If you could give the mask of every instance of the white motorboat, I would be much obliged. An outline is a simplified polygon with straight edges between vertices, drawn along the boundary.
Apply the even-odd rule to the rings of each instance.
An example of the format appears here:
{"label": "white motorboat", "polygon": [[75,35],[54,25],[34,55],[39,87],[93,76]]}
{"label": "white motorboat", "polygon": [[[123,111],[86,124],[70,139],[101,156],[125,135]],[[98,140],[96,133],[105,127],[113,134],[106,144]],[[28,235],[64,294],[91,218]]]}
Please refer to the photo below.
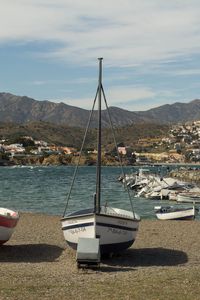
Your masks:
{"label": "white motorboat", "polygon": [[168,196],[169,201],[177,201],[178,193],[179,195],[180,191],[174,190],[170,191],[170,192]]}
{"label": "white motorboat", "polygon": [[192,192],[188,191],[190,192],[182,192],[178,194],[177,198],[177,202],[190,203],[200,203],[200,193]]}
{"label": "white motorboat", "polygon": [[[96,100],[98,95],[98,115],[97,146],[98,150],[97,157],[96,184],[94,188],[94,202],[92,197],[92,203],[94,203],[94,207],[77,211],[71,214],[66,215],[66,211],[70,197],[70,195],[75,178],[78,165],[77,166],[72,180],[72,184],[67,200],[67,204],[61,221],[64,237],[68,245],[75,249],[77,249],[80,238],[95,238],[99,239],[100,249],[101,254],[118,252],[131,246],[135,240],[138,229],[140,218],[133,210],[131,199],[130,199],[132,211],[125,210],[101,205],[101,98],[103,93],[103,95],[108,114],[112,130],[113,128],[102,84],[102,58],[99,58],[99,82],[96,95],[87,128],[89,128],[90,121],[95,105]],[[87,134],[87,129],[86,130],[85,137]],[[130,198],[129,191],[128,193]]]}
{"label": "white motorboat", "polygon": [[18,212],[5,208],[0,208],[0,245],[1,245],[7,242],[11,237],[13,233],[19,219],[19,216]]}
{"label": "white motorboat", "polygon": [[194,206],[189,208],[183,208],[171,206],[156,206],[155,208],[154,206],[156,217],[160,220],[190,220],[194,219],[196,214],[198,213],[198,209]]}
{"label": "white motorboat", "polygon": [[[157,175],[151,175],[147,177],[145,182],[143,182],[143,186],[140,184],[139,188],[137,185],[137,191],[135,195],[135,197],[142,197],[155,200],[156,199],[169,199],[169,197],[171,197],[175,196],[174,192],[175,192],[179,193],[184,192],[194,186],[188,183],[179,181],[169,177],[161,177]],[[173,195],[169,195],[173,193]]]}

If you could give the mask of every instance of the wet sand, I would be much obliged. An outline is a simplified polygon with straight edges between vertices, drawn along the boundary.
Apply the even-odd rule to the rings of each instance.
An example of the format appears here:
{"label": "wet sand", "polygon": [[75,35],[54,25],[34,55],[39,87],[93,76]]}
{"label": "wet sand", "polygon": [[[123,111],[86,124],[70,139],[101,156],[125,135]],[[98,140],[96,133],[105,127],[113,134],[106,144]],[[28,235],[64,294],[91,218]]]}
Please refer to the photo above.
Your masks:
{"label": "wet sand", "polygon": [[0,248],[0,299],[117,299],[200,299],[200,221],[172,221],[142,220],[140,226],[136,241],[132,247],[123,253],[110,259],[103,259],[99,269],[77,269],[75,256],[75,252],[66,246],[61,229],[60,217],[38,214],[22,213],[16,229],[10,241]]}

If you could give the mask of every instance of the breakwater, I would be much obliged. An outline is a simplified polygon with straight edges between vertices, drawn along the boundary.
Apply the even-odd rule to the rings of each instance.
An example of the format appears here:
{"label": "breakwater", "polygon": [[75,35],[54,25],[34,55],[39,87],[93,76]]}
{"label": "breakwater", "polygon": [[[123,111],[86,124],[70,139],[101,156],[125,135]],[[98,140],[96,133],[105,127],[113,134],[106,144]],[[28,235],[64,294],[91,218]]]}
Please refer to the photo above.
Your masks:
{"label": "breakwater", "polygon": [[183,168],[179,168],[181,169],[176,169],[171,171],[170,174],[171,177],[179,179],[185,181],[191,182],[200,183],[200,169]]}

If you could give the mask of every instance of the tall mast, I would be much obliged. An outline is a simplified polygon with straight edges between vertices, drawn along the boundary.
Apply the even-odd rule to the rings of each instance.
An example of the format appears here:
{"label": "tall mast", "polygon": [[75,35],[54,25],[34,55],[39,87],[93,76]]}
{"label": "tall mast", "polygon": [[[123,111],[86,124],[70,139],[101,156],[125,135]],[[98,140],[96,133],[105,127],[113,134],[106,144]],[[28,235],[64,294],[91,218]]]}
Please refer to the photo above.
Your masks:
{"label": "tall mast", "polygon": [[98,58],[99,62],[99,74],[98,93],[98,126],[97,145],[97,161],[96,180],[96,212],[99,213],[100,213],[100,209],[101,203],[100,205],[101,199],[101,102],[102,84],[102,62],[103,58]]}

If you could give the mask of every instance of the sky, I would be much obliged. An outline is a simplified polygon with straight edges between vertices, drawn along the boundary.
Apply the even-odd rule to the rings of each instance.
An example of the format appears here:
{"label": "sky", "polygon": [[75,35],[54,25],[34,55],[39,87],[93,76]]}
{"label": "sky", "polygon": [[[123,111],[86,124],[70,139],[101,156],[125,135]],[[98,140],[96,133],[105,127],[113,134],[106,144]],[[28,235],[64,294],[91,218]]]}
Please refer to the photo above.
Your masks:
{"label": "sky", "polygon": [[133,111],[139,111],[177,102],[189,102],[200,97],[200,0],[194,0],[100,0],[0,0],[0,92],[7,92],[21,96],[26,96],[39,100],[47,100],[55,102],[63,102],[70,105],[86,109],[90,109],[95,96],[98,82],[98,57],[103,57],[103,85],[109,106],[114,106]]}

